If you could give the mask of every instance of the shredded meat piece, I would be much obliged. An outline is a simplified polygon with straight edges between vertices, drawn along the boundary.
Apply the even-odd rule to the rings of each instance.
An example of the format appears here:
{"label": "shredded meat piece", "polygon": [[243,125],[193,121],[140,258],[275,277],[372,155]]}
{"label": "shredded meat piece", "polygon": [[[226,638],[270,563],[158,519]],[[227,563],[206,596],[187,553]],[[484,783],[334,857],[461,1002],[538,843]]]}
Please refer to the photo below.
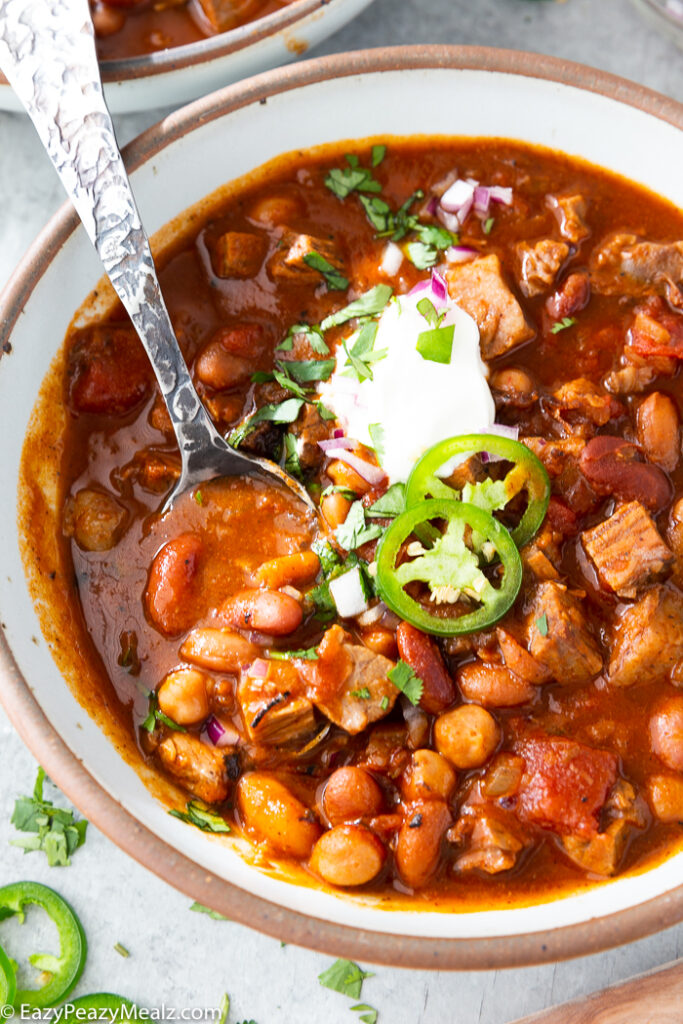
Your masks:
{"label": "shredded meat piece", "polygon": [[660,575],[673,559],[673,553],[663,541],[652,518],[644,506],[637,500],[618,507],[612,516],[581,535],[582,544],[586,552],[595,564],[601,582],[622,597],[635,598],[638,589],[652,578]]}
{"label": "shredded meat piece", "polygon": [[398,724],[381,724],[372,730],[365,750],[358,760],[358,764],[374,772],[386,775],[389,779],[398,779],[404,771],[410,759],[410,752],[407,748],[407,726]]}
{"label": "shredded meat piece", "polygon": [[683,241],[660,243],[639,240],[636,235],[616,233],[607,237],[599,248],[592,253],[589,268],[592,288],[597,294],[642,296],[653,294],[663,295],[675,307],[683,310]]}
{"label": "shredded meat piece", "polygon": [[489,360],[532,338],[534,333],[527,323],[520,305],[505,282],[499,257],[492,254],[450,268],[446,273],[449,294],[476,321],[480,331],[480,344],[483,358]]}
{"label": "shredded meat piece", "polygon": [[651,587],[636,604],[621,607],[615,620],[608,672],[608,679],[613,685],[626,687],[635,684],[646,684],[665,677],[668,673],[683,656],[683,594],[676,588],[667,584]]}
{"label": "shredded meat piece", "polygon": [[467,850],[455,861],[455,868],[460,871],[477,869],[489,874],[496,874],[514,867],[519,853],[524,847],[524,843],[519,836],[519,825],[515,830],[510,815],[504,817],[485,812],[475,815],[462,817],[453,829],[449,830],[448,838],[457,841],[465,841],[469,832],[469,840]]}
{"label": "shredded meat piece", "polygon": [[563,835],[575,835],[590,838],[597,834],[599,815],[617,776],[617,758],[613,753],[596,749],[575,741],[555,736],[539,736],[519,740],[513,744],[513,750],[524,758],[525,768],[519,788],[517,812],[522,821],[542,826]]}
{"label": "shredded meat piece", "polygon": [[552,286],[562,265],[569,255],[569,246],[565,243],[550,239],[542,239],[535,243],[521,242],[517,243],[515,250],[519,266],[519,283],[520,289],[525,296],[532,297],[545,291]]}
{"label": "shredded meat piece", "polygon": [[77,336],[77,341],[69,351],[68,362],[68,382],[69,403],[75,412],[111,415],[128,412],[142,401],[150,390],[152,374],[151,366],[136,332],[132,327],[103,324],[84,329]]}
{"label": "shredded meat piece", "polygon": [[165,769],[178,778],[181,784],[199,799],[207,803],[219,803],[226,799],[228,794],[228,778],[225,761],[226,755],[231,752],[229,748],[211,748],[194,735],[174,732],[165,737],[158,748],[158,754]]}
{"label": "shredded meat piece", "polygon": [[237,691],[237,698],[247,734],[251,741],[270,746],[280,746],[303,743],[312,734],[316,726],[315,716],[312,703],[300,693],[301,687],[298,673],[294,665],[286,662],[275,662],[269,661],[266,677],[253,677],[248,672],[244,674]]}
{"label": "shredded meat piece", "polygon": [[559,414],[565,419],[564,413],[571,412],[578,413],[590,423],[596,426],[604,426],[612,418],[622,415],[625,411],[623,405],[612,396],[604,391],[589,379],[580,377],[563,384],[553,392],[553,398],[557,405]]}
{"label": "shredded meat piece", "polygon": [[586,683],[599,674],[602,668],[602,660],[595,640],[590,631],[580,603],[563,585],[555,581],[548,581],[539,584],[534,593],[527,622],[530,654],[548,668],[554,678],[569,683]]}
{"label": "shredded meat piece", "polygon": [[547,195],[546,200],[547,206],[551,209],[558,222],[561,236],[573,244],[577,244],[591,233],[585,222],[586,206],[586,201],[581,194],[562,196]]}

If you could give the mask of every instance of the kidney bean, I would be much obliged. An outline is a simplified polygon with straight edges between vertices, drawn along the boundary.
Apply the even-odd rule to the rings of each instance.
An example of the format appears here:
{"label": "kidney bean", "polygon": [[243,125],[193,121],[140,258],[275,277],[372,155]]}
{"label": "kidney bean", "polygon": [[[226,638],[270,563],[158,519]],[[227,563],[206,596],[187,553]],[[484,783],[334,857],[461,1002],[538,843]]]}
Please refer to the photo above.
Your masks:
{"label": "kidney bean", "polygon": [[413,889],[422,888],[431,878],[436,871],[440,859],[442,839],[452,820],[451,813],[443,800],[416,801],[407,808],[407,815],[398,835],[395,856],[397,868],[403,881]]}
{"label": "kidney bean", "polygon": [[673,399],[667,394],[660,392],[653,392],[644,399],[637,410],[637,423],[638,439],[650,461],[671,472],[677,467],[681,451],[681,444],[678,409]]}
{"label": "kidney bean", "polygon": [[318,840],[311,855],[310,866],[312,870],[330,884],[342,886],[356,886],[366,884],[379,874],[386,858],[386,851],[380,839],[365,826],[353,824],[341,824],[324,833]]}
{"label": "kidney bean", "polygon": [[400,622],[396,633],[400,657],[410,666],[423,683],[423,693],[419,705],[431,715],[442,711],[454,701],[456,696],[455,685],[445,666],[440,652],[434,641],[427,635],[408,623]]}
{"label": "kidney bean", "polygon": [[302,215],[302,203],[298,196],[286,194],[274,194],[257,200],[248,213],[249,219],[271,226],[276,226],[289,224],[294,220]]}
{"label": "kidney bean", "polygon": [[376,653],[395,661],[397,654],[397,646],[395,636],[392,630],[386,629],[380,626],[375,626],[361,630],[361,635],[364,645]]}
{"label": "kidney bean", "polygon": [[243,323],[228,327],[220,328],[213,337],[212,341],[219,344],[228,353],[248,360],[252,363],[265,352],[268,344],[267,332],[263,325],[256,323]]}
{"label": "kidney bean", "polygon": [[379,814],[383,801],[382,790],[372,776],[363,768],[352,766],[346,766],[338,769],[330,776],[323,791],[322,808],[329,822],[333,825]]}
{"label": "kidney bean", "polygon": [[679,822],[683,820],[683,776],[656,775],[650,777],[647,782],[647,793],[650,805],[655,815],[659,820],[667,822]]}
{"label": "kidney bean", "polygon": [[575,272],[568,275],[555,292],[546,300],[546,309],[549,315],[555,320],[560,320],[581,310],[587,305],[590,298],[590,282],[587,272]]}
{"label": "kidney bean", "polygon": [[303,611],[298,601],[288,594],[277,591],[265,590],[244,590],[227,599],[221,606],[218,613],[221,621],[236,628],[251,629],[271,635],[277,636],[289,634],[296,630],[303,620]]}
{"label": "kidney bean", "polygon": [[271,847],[284,855],[299,858],[308,857],[321,831],[313,813],[277,778],[261,772],[251,772],[242,776],[237,787],[237,807],[243,825],[259,839],[268,842]]}
{"label": "kidney bean", "polygon": [[194,612],[187,600],[193,593],[202,545],[201,539],[195,534],[185,533],[166,543],[156,555],[151,567],[146,593],[146,604],[149,617],[162,633],[171,636],[182,632],[193,624]]}
{"label": "kidney bean", "polygon": [[636,445],[621,438],[602,434],[590,440],[582,451],[579,461],[583,474],[597,492],[604,495],[612,495],[624,501],[638,500],[649,509],[656,510],[666,505],[672,497],[672,484],[664,471],[657,466],[636,461],[640,450]]}
{"label": "kidney bean", "polygon": [[504,665],[486,664],[478,661],[466,665],[459,671],[457,680],[460,691],[466,699],[486,707],[511,707],[526,703],[533,699],[536,690],[532,684],[516,675]]}

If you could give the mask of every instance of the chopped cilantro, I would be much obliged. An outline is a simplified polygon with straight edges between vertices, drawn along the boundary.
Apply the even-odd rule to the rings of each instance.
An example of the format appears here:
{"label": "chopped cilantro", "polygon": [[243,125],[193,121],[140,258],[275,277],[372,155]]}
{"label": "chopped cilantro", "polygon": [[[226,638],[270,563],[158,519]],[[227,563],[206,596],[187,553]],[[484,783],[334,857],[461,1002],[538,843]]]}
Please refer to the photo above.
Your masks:
{"label": "chopped cilantro", "polygon": [[419,241],[409,243],[406,247],[406,251],[409,258],[416,268],[422,270],[429,269],[436,264],[438,257],[437,250],[432,246]]}
{"label": "chopped cilantro", "polygon": [[388,709],[389,705],[389,698],[385,695],[382,699],[380,703],[381,710],[385,711]]}
{"label": "chopped cilantro", "polygon": [[196,901],[191,904],[189,909],[192,911],[204,914],[215,920],[225,921],[230,920],[229,918]]}
{"label": "chopped cilantro", "polygon": [[162,723],[172,730],[185,733],[187,730],[183,726],[175,722],[161,711],[158,704],[158,698],[156,692],[152,691],[148,694],[149,703],[147,716],[141,724],[141,728],[150,733],[153,732],[157,722]]}
{"label": "chopped cilantro", "polygon": [[322,420],[329,421],[336,419],[336,414],[329,409],[323,402],[317,401],[315,404],[319,414]]}
{"label": "chopped cilantro", "polygon": [[376,1024],[378,1017],[378,1011],[372,1007],[366,1004],[357,1004],[351,1007],[351,1010],[360,1014],[359,1019],[363,1024]]}
{"label": "chopped cilantro", "polygon": [[366,511],[366,516],[370,517],[391,518],[395,517],[400,514],[405,510],[405,485],[402,483],[395,483],[390,486],[384,495],[371,505]]}
{"label": "chopped cilantro", "polygon": [[347,364],[349,368],[344,375],[355,375],[359,381],[374,378],[370,364],[386,357],[387,349],[375,351],[374,347],[378,326],[376,320],[364,323],[359,330],[342,343],[347,356]]}
{"label": "chopped cilantro", "polygon": [[545,613],[536,620],[536,627],[541,635],[545,637],[548,633],[548,622],[546,613]]}
{"label": "chopped cilantro", "polygon": [[369,424],[368,429],[373,447],[381,464],[381,462],[385,452],[384,446],[385,434],[384,427],[379,423]]}
{"label": "chopped cilantro", "polygon": [[416,346],[417,351],[425,360],[447,365],[450,365],[455,328],[453,324],[421,332],[418,336]]}
{"label": "chopped cilantro", "polygon": [[369,197],[360,195],[359,198],[370,224],[374,227],[379,237],[392,233],[395,216],[388,203],[384,200],[376,196]]}
{"label": "chopped cilantro", "polygon": [[43,851],[47,858],[48,866],[68,866],[70,862],[70,855],[85,842],[88,822],[84,819],[75,820],[73,811],[56,807],[44,797],[44,783],[46,776],[43,768],[39,766],[32,797],[24,796],[16,799],[11,820],[17,831],[29,833],[26,837],[10,841],[10,845],[20,847],[26,852]]}
{"label": "chopped cilantro", "polygon": [[328,582],[324,581],[307,593],[307,599],[314,605],[314,618],[322,623],[328,622],[336,617],[336,605],[331,595]]}
{"label": "chopped cilantro", "polygon": [[203,494],[199,488],[194,493],[194,499],[198,505],[203,506],[204,502]]}
{"label": "chopped cilantro", "polygon": [[349,168],[337,168],[331,169],[325,179],[325,185],[337,198],[344,199],[353,192],[381,192],[381,185],[374,177],[371,170],[362,167],[357,156],[347,153],[346,160]]}
{"label": "chopped cilantro", "polygon": [[372,977],[374,973],[364,971],[354,962],[344,959],[338,959],[325,971],[318,976],[320,984],[354,999],[360,999],[363,981],[368,977]]}
{"label": "chopped cilantro", "polygon": [[386,154],[387,145],[379,144],[377,145],[373,145],[371,153],[371,163],[373,167],[377,166],[383,161]]}
{"label": "chopped cilantro", "polygon": [[291,476],[299,480],[303,480],[303,472],[300,464],[298,443],[299,439],[293,434],[288,432],[284,437],[285,455],[285,471]]}
{"label": "chopped cilantro", "polygon": [[441,323],[446,315],[446,312],[439,313],[430,299],[425,296],[417,302],[416,307],[418,311],[423,317],[431,328],[439,328]]}
{"label": "chopped cilantro", "polygon": [[375,315],[382,312],[392,295],[393,291],[389,285],[379,284],[366,292],[341,309],[325,318],[320,325],[320,330],[324,332],[333,327],[338,326],[354,318]]}
{"label": "chopped cilantro", "polygon": [[317,325],[313,325],[297,323],[290,327],[285,337],[276,348],[276,350],[283,351],[291,351],[293,347],[293,341],[295,336],[302,335],[307,339],[310,346],[315,353],[325,355],[329,353],[329,348],[325,342],[323,337],[321,328]]}
{"label": "chopped cilantro", "polygon": [[417,234],[420,242],[437,250],[442,251],[447,249],[452,245],[458,243],[458,236],[440,225],[430,224],[425,224],[418,222],[414,225],[413,229]]}
{"label": "chopped cilantro", "polygon": [[187,801],[185,812],[175,809],[168,811],[170,815],[182,821],[195,826],[203,831],[215,833],[229,833],[231,829],[227,822],[219,815],[211,811],[196,800]]}
{"label": "chopped cilantro", "polygon": [[313,269],[321,273],[327,284],[329,289],[334,290],[346,290],[349,285],[348,279],[341,274],[328,260],[314,250],[303,255],[304,262]]}
{"label": "chopped cilantro", "polygon": [[116,942],[113,948],[118,954],[124,958],[128,958],[130,955],[129,951],[121,942]]}
{"label": "chopped cilantro", "polygon": [[309,647],[311,648],[287,651],[269,650],[268,657],[275,660],[282,660],[299,659],[313,661],[318,660],[319,656],[316,647]]}
{"label": "chopped cilantro", "polygon": [[228,443],[233,447],[238,447],[244,439],[258,423],[268,421],[276,423],[290,423],[296,420],[304,403],[301,398],[290,398],[280,403],[263,405],[228,436]]}
{"label": "chopped cilantro", "polygon": [[493,227],[495,222],[495,218],[489,217],[484,222],[482,226],[483,233],[486,235],[489,235]]}
{"label": "chopped cilantro", "polygon": [[577,322],[576,318],[567,316],[554,323],[550,329],[552,334],[556,334],[576,324]]}
{"label": "chopped cilantro", "polygon": [[342,560],[328,541],[315,540],[312,545],[312,549],[318,557],[320,561],[323,574],[327,577],[332,571],[342,565]]}
{"label": "chopped cilantro", "polygon": [[302,384],[328,380],[334,370],[336,360],[332,358],[324,360],[311,360],[279,362],[278,366],[292,378]]}
{"label": "chopped cilantro", "polygon": [[367,687],[363,687],[363,688],[356,690],[351,691],[351,695],[359,699],[365,700],[369,700],[371,696],[369,689]]}
{"label": "chopped cilantro", "polygon": [[395,667],[387,673],[387,677],[397,689],[401,691],[413,705],[417,705],[422,697],[423,689],[423,682],[415,673],[411,667],[400,658]]}
{"label": "chopped cilantro", "polygon": [[351,507],[345,521],[335,530],[335,537],[340,546],[346,550],[351,551],[374,539],[378,538],[383,532],[382,527],[376,525],[366,526],[365,511],[361,502],[356,500]]}
{"label": "chopped cilantro", "polygon": [[289,391],[297,398],[306,401],[309,396],[309,392],[303,387],[289,376],[288,372],[279,369],[275,369],[272,374],[273,379],[284,389]]}

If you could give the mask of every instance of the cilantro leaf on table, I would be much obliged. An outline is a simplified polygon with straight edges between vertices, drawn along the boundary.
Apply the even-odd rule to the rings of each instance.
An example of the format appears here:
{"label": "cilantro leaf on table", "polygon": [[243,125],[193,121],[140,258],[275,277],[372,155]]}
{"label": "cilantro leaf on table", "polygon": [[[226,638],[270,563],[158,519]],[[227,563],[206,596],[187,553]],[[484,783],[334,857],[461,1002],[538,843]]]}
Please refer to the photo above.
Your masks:
{"label": "cilantro leaf on table", "polygon": [[359,1019],[363,1024],[376,1024],[378,1017],[378,1011],[367,1004],[356,1004],[349,1009],[360,1014]]}
{"label": "cilantro leaf on table", "polygon": [[32,796],[17,797],[11,818],[11,822],[18,831],[28,833],[27,837],[11,840],[9,844],[23,849],[25,853],[37,851],[43,851],[46,855],[49,866],[69,866],[71,854],[85,842],[88,822],[84,819],[74,819],[74,811],[56,807],[44,797],[44,784],[46,777],[43,767],[39,767]]}
{"label": "cilantro leaf on table", "polygon": [[172,816],[186,823],[193,825],[203,831],[215,833],[229,833],[231,829],[227,822],[219,815],[211,811],[196,800],[189,800],[184,812],[174,808],[168,812]]}
{"label": "cilantro leaf on table", "polygon": [[417,705],[422,697],[423,689],[423,682],[415,673],[411,667],[400,658],[395,667],[387,673],[387,677],[397,689],[401,691],[413,705]]}
{"label": "cilantro leaf on table", "polygon": [[225,921],[231,920],[229,918],[196,901],[195,901],[189,906],[190,911],[204,914],[214,920]]}
{"label": "cilantro leaf on table", "polygon": [[318,976],[320,984],[354,999],[360,999],[363,981],[367,978],[374,976],[373,972],[367,972],[361,969],[357,963],[344,959],[337,959],[329,968]]}

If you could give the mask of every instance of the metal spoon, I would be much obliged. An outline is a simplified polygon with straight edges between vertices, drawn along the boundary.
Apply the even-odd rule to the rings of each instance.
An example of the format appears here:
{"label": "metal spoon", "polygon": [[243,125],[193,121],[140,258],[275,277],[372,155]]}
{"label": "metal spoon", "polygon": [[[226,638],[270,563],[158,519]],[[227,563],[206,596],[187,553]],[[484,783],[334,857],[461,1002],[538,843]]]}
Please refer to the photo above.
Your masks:
{"label": "metal spoon", "polygon": [[180,494],[217,476],[267,474],[279,479],[313,510],[314,506],[305,489],[273,462],[245,455],[232,449],[215,428],[196,391],[174,333],[157,278],[148,239],[140,219],[103,95],[88,0],[0,0],[0,67],[26,109],[59,176],[150,359],[175,432],[181,456],[181,475],[163,507],[166,512]]}

